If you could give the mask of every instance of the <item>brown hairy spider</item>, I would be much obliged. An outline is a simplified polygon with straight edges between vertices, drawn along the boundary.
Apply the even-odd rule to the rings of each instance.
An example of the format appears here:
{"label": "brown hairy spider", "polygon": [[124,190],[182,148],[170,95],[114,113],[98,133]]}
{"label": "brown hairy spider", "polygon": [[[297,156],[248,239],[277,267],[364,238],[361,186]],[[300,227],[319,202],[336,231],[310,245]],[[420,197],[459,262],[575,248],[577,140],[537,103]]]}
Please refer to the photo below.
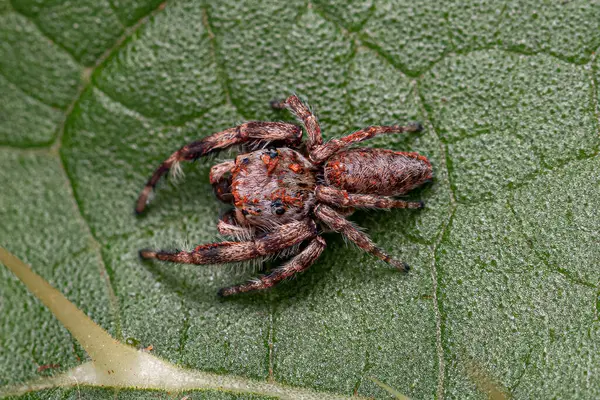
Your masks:
{"label": "brown hairy spider", "polygon": [[274,122],[248,122],[186,145],[171,155],[155,170],[137,200],[136,212],[141,213],[147,204],[148,198],[159,179],[170,169],[177,170],[179,161],[192,160],[237,145],[244,145],[261,149],[238,155],[234,160],[228,160],[213,166],[210,172],[210,181],[218,198],[225,203],[233,204],[234,208],[221,218],[217,226],[219,232],[237,240],[200,245],[191,251],[140,250],[142,259],[154,259],[179,263],[202,264],[218,264],[281,256],[294,256],[287,263],[256,279],[219,290],[221,296],[270,288],[281,281],[309,268],[324,250],[326,243],[320,234],[324,228],[339,232],[363,250],[403,271],[409,271],[409,266],[404,262],[396,260],[374,244],[369,237],[345,218],[357,208],[374,208],[379,209],[402,208],[421,209],[424,203],[393,199],[432,179],[432,167],[427,158],[417,153],[368,148],[347,149],[350,145],[383,134],[410,132],[421,132],[421,124],[382,126],[371,126],[344,137],[323,143],[320,128],[316,118],[297,96],[293,95],[283,101],[271,102],[275,109],[288,109],[304,124],[309,140],[303,145],[301,127],[290,123]]}

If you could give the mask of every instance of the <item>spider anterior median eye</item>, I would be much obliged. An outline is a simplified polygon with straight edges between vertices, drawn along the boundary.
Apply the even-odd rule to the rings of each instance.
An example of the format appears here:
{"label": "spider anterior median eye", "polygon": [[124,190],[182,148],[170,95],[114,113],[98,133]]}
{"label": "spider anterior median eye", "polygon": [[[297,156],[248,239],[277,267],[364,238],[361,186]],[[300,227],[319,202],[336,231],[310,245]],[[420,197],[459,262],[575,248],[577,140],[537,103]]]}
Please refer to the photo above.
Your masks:
{"label": "spider anterior median eye", "polygon": [[271,205],[273,208],[276,215],[281,215],[285,213],[286,211],[281,200],[282,199],[275,199],[271,204]]}

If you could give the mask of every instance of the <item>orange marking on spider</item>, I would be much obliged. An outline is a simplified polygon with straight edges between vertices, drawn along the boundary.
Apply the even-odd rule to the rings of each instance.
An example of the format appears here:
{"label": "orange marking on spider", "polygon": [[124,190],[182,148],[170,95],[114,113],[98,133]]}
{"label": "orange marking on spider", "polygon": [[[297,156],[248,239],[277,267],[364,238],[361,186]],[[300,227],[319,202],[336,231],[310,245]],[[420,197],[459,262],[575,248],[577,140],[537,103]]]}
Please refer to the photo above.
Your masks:
{"label": "orange marking on spider", "polygon": [[290,164],[288,168],[294,172],[297,173],[299,173],[303,171],[303,169],[299,164],[295,163],[291,164]]}

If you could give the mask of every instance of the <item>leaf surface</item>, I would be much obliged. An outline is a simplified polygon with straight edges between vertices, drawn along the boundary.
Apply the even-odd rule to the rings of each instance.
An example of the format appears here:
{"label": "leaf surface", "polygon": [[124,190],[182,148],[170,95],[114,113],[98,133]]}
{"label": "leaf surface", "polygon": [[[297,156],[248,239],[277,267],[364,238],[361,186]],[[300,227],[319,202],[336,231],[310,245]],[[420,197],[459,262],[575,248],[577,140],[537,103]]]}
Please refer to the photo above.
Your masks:
{"label": "leaf surface", "polygon": [[[0,183],[0,245],[17,255],[118,340],[142,349],[152,344],[154,355],[186,368],[276,382],[346,395],[390,397],[370,376],[411,398],[484,398],[470,370],[474,363],[514,398],[598,398],[600,390],[598,299],[600,165],[596,50],[600,44],[600,5],[587,1],[542,4],[534,1],[421,2],[417,7],[411,1],[254,1],[58,0],[0,1]],[[215,225],[222,207],[216,203],[207,177],[212,160],[185,165],[186,180],[178,185],[162,183],[146,217],[133,216],[134,200],[153,168],[183,144],[247,120],[293,120],[289,114],[270,110],[268,102],[295,92],[303,95],[318,115],[326,140],[368,125],[422,121],[427,129],[419,136],[389,136],[371,140],[371,146],[424,153],[433,163],[436,182],[410,195],[427,203],[423,211],[362,212],[352,216],[382,247],[414,267],[409,275],[401,275],[329,233],[325,254],[309,271],[267,293],[223,300],[216,296],[217,289],[254,275],[254,271],[218,266],[179,266],[139,262],[137,249],[184,247],[219,240]],[[51,314],[4,267],[0,272],[0,388],[61,372],[87,361],[85,352]],[[32,392],[31,398],[105,397],[112,389],[81,388]],[[216,391],[185,393],[192,398],[230,398],[238,395]],[[118,391],[118,398],[143,398],[148,392]]]}

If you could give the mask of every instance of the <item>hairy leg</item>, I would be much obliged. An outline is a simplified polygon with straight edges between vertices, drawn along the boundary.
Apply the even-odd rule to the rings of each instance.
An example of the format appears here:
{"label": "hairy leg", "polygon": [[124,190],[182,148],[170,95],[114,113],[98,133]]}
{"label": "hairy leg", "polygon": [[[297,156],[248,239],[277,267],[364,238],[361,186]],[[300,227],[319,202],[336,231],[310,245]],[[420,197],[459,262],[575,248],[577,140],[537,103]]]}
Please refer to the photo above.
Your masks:
{"label": "hairy leg", "polygon": [[325,240],[318,236],[311,241],[305,249],[284,265],[275,269],[270,273],[245,283],[224,288],[219,291],[219,295],[224,297],[240,293],[267,289],[272,287],[278,283],[292,276],[309,268],[322,253],[326,246]]}
{"label": "hairy leg", "polygon": [[211,167],[209,177],[210,183],[214,185],[218,183],[227,174],[232,170],[235,165],[235,160],[227,160]]}
{"label": "hairy leg", "polygon": [[383,250],[377,247],[367,235],[356,228],[353,224],[331,208],[320,203],[315,209],[315,216],[329,226],[333,230],[342,234],[353,242],[362,249],[380,259],[404,271],[408,271],[409,267],[405,262],[399,261],[394,259]]}
{"label": "hairy leg", "polygon": [[214,192],[218,199],[225,203],[231,203],[233,200],[233,196],[230,191],[231,177],[226,175],[233,169],[236,163],[232,160],[228,160],[215,165],[211,168],[209,176],[210,183],[213,185]]}
{"label": "hairy leg", "polygon": [[170,262],[202,265],[207,264],[219,264],[243,261],[273,254],[300,243],[305,240],[316,236],[317,232],[315,223],[311,220],[297,221],[281,226],[277,229],[253,240],[242,242],[224,242],[199,245],[192,251],[170,251],[140,250],[140,257],[144,259],[156,259]]}
{"label": "hairy leg", "polygon": [[232,210],[223,215],[219,220],[217,227],[218,232],[222,235],[236,238],[238,240],[242,239],[245,240],[249,240],[255,236],[254,230],[249,227],[240,226],[237,222],[234,216],[235,212]]}
{"label": "hairy leg", "polygon": [[321,130],[315,115],[310,110],[296,95],[291,95],[286,100],[278,101],[272,101],[271,106],[276,109],[282,109],[286,108],[296,116],[300,120],[301,120],[307,131],[309,139],[307,145],[309,151],[313,148],[322,144],[322,139]]}
{"label": "hairy leg", "polygon": [[343,137],[339,139],[333,139],[326,143],[310,150],[310,155],[309,157],[311,161],[318,164],[326,160],[334,154],[342,149],[347,147],[355,143],[363,141],[374,137],[378,135],[394,133],[415,132],[420,132],[423,128],[421,124],[417,123],[405,126],[394,125],[390,126],[371,126],[360,130],[352,134]]}
{"label": "hairy leg", "polygon": [[391,197],[367,194],[355,194],[349,193],[345,190],[335,188],[329,186],[317,185],[315,191],[317,200],[323,203],[338,207],[353,207],[376,208],[384,209],[395,208],[401,208],[420,209],[424,207],[423,201],[415,202],[409,202],[395,199]]}
{"label": "hairy leg", "polygon": [[295,145],[301,142],[302,131],[300,127],[293,124],[274,122],[248,122],[243,124],[209,136],[197,141],[187,144],[174,153],[159,165],[147,182],[136,203],[136,212],[140,213],[144,210],[150,194],[162,176],[172,168],[176,168],[179,162],[194,160],[206,155],[234,146],[250,142],[262,142],[267,143],[273,141],[282,141],[290,145]]}
{"label": "hairy leg", "polygon": [[351,216],[357,210],[353,207],[332,207],[334,208],[336,212],[345,217]]}

